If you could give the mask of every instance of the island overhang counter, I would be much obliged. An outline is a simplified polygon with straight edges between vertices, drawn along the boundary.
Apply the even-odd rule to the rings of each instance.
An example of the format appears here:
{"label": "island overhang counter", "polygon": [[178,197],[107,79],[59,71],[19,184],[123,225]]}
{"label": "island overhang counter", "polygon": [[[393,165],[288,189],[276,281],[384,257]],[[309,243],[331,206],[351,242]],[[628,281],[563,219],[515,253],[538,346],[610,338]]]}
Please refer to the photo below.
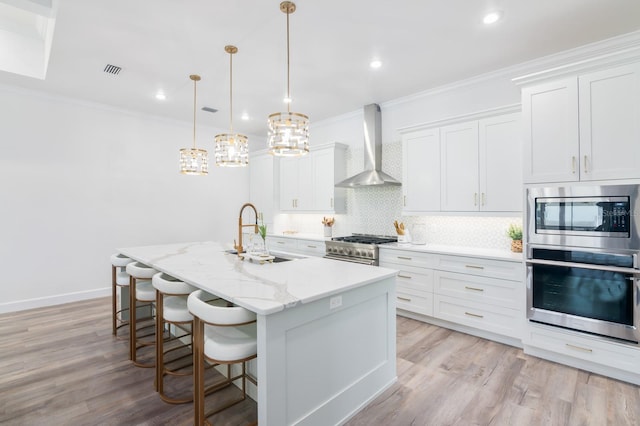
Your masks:
{"label": "island overhang counter", "polygon": [[395,270],[313,257],[272,264],[253,262],[225,252],[225,245],[214,241],[122,248],[117,250],[122,254],[256,313],[258,337],[257,382],[258,423],[262,425],[328,425],[341,424],[365,406],[396,380],[395,303]]}

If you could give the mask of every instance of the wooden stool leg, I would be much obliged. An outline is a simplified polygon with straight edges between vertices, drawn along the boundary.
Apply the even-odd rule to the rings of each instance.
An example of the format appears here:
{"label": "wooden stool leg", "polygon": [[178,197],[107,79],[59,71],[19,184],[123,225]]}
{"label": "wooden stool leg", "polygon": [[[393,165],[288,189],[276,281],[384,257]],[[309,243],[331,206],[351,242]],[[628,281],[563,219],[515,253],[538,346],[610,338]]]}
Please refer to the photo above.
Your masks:
{"label": "wooden stool leg", "polygon": [[117,272],[117,268],[114,266],[112,266],[112,334],[116,336],[117,330],[116,318],[117,314],[117,306],[116,302],[117,292],[116,288]]}
{"label": "wooden stool leg", "polygon": [[136,279],[132,276],[130,277],[129,296],[130,301],[129,304],[129,319],[130,323],[129,344],[130,342],[129,349],[130,352],[129,357],[133,362],[136,362],[136,348],[137,342],[136,335],[137,337],[136,328],[136,317],[137,313],[136,304]]}

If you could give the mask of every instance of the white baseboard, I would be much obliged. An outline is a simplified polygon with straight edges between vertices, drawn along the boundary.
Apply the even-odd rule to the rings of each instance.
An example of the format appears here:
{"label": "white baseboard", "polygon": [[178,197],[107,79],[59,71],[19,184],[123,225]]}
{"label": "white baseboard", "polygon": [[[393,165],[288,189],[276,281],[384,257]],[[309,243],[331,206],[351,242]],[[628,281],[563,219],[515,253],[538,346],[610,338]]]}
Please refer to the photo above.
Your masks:
{"label": "white baseboard", "polygon": [[104,288],[91,290],[57,295],[31,299],[22,300],[5,303],[0,303],[0,314],[50,306],[102,297],[111,296],[111,287],[106,287]]}

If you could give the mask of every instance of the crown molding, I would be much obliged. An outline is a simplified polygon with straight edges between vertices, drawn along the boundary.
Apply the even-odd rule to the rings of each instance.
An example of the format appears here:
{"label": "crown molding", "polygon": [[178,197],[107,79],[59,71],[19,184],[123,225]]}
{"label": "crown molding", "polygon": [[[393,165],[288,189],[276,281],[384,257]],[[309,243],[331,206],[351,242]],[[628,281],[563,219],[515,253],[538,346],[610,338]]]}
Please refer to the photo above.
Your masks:
{"label": "crown molding", "polygon": [[397,129],[400,134],[404,134],[412,132],[450,125],[469,121],[478,120],[490,117],[512,113],[517,113],[521,111],[521,104],[518,103],[504,106],[461,115],[438,120],[404,127]]}

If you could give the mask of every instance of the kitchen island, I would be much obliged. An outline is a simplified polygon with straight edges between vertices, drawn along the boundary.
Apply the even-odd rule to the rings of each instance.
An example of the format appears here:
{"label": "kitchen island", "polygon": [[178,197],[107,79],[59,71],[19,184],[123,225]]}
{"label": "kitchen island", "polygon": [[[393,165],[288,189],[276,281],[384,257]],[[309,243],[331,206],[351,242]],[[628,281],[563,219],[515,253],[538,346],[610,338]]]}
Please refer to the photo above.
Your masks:
{"label": "kitchen island", "polygon": [[257,378],[258,423],[262,425],[333,425],[341,423],[360,410],[396,380],[395,303],[395,270],[311,257],[276,263],[255,263],[225,252],[225,246],[215,242],[198,242],[117,249],[123,254],[192,285],[256,313],[258,337]]}

